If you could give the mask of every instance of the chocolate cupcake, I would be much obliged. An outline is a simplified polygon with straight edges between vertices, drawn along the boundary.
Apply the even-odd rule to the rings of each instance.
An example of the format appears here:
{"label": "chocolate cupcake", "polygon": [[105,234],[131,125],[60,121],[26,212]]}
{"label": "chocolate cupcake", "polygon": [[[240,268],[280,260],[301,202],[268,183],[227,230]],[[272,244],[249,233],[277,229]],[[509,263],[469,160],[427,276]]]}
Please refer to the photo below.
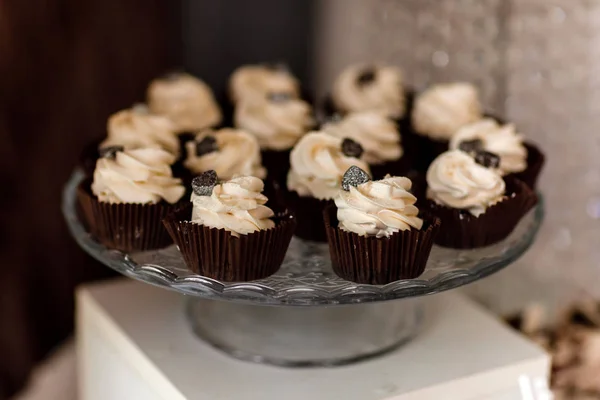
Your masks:
{"label": "chocolate cupcake", "polygon": [[237,177],[225,182],[219,183],[215,171],[208,171],[194,179],[192,183],[193,191],[190,204],[167,217],[163,223],[180,250],[188,268],[197,274],[224,281],[248,281],[264,278],[276,272],[283,261],[295,227],[295,218],[289,213],[276,214],[266,205],[268,198],[262,194],[263,182],[259,178],[247,176]]}
{"label": "chocolate cupcake", "polygon": [[493,119],[487,118],[465,126],[458,130],[451,140],[449,145],[452,150],[459,149],[473,155],[482,149],[500,156],[498,171],[502,176],[514,176],[534,188],[545,159],[540,150],[533,144],[524,142],[522,135],[517,133],[513,124],[501,125]]}
{"label": "chocolate cupcake", "polygon": [[127,252],[155,249],[167,246],[171,241],[161,222],[168,213],[174,211],[178,202],[184,194],[185,190],[179,179],[173,178],[170,164],[174,163],[174,156],[161,149],[149,148],[129,150],[114,147],[106,149],[102,158],[98,159],[92,183],[89,179],[82,182],[78,189],[78,202],[87,226],[94,237],[108,247]]}
{"label": "chocolate cupcake", "polygon": [[320,129],[331,135],[341,138],[349,138],[361,144],[364,151],[362,159],[369,164],[373,176],[377,179],[382,178],[388,174],[396,176],[405,174],[410,167],[409,155],[405,154],[401,142],[401,137],[396,123],[381,112],[375,111],[364,111],[360,112],[352,112],[339,119],[327,123]]}
{"label": "chocolate cupcake", "polygon": [[379,64],[357,64],[345,68],[335,80],[331,95],[331,104],[335,110],[343,115],[350,112],[367,111],[378,111],[391,118],[399,119],[404,116],[406,109],[406,103],[402,71],[397,67]]}
{"label": "chocolate cupcake", "polygon": [[483,114],[479,99],[479,95],[476,87],[468,83],[457,82],[453,83],[435,85],[418,95],[415,99],[411,117],[413,131],[411,133],[413,137],[408,140],[416,142],[416,147],[418,152],[419,168],[425,170],[434,158],[448,149],[449,142],[453,135],[463,126],[474,122],[482,118]]}
{"label": "chocolate cupcake", "polygon": [[292,74],[284,64],[258,64],[254,65],[245,65],[236,69],[230,77],[229,86],[229,94],[232,104],[238,104],[243,101],[261,101],[270,93],[284,93],[293,98],[299,99],[301,96],[300,83]]}
{"label": "chocolate cupcake", "polygon": [[323,132],[311,132],[304,136],[293,149],[290,156],[291,168],[288,175],[287,184],[288,192],[286,196],[287,203],[296,214],[298,221],[296,235],[304,239],[323,242],[327,240],[323,223],[322,211],[337,196],[341,186],[341,179],[345,171],[353,165],[360,167],[362,170],[369,171],[367,163],[362,160],[363,149],[358,143],[350,139],[343,139],[335,137]]}
{"label": "chocolate cupcake", "polygon": [[333,269],[340,277],[357,283],[370,284],[385,284],[402,279],[415,279],[423,273],[432,247],[434,238],[440,226],[439,219],[428,216],[423,219],[419,216],[419,210],[415,205],[416,197],[410,193],[411,181],[404,177],[387,177],[379,181],[372,181],[366,172],[357,167],[351,167],[345,174],[342,181],[342,188],[335,200],[335,206],[331,205],[325,209],[324,215]]}
{"label": "chocolate cupcake", "polygon": [[235,126],[254,135],[257,139],[262,152],[263,163],[267,170],[268,178],[283,185],[289,166],[289,153],[293,147],[303,135],[313,127],[314,123],[311,106],[306,102],[284,92],[271,92],[261,99],[258,98],[243,100],[235,107]]}
{"label": "chocolate cupcake", "polygon": [[427,193],[426,210],[440,218],[442,223],[441,228],[435,243],[445,247],[460,248],[473,248],[491,245],[506,238],[512,231],[519,221],[537,202],[537,197],[527,185],[516,179],[503,179],[497,171],[501,161],[497,155],[484,151],[479,151],[474,158],[461,150],[452,150],[442,154],[432,163],[427,172]]}

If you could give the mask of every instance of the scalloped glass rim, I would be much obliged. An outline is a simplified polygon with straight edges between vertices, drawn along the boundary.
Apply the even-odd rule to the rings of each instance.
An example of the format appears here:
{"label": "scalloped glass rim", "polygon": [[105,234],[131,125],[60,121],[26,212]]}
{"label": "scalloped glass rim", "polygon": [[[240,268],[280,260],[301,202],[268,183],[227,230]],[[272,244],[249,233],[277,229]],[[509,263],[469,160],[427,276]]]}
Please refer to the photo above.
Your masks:
{"label": "scalloped glass rim", "polygon": [[403,280],[380,286],[357,284],[339,278],[332,272],[326,244],[314,244],[294,238],[281,270],[271,277],[258,281],[239,283],[226,283],[194,274],[187,270],[176,247],[172,246],[160,250],[129,254],[109,249],[97,242],[86,232],[75,211],[76,188],[85,175],[77,169],[72,175],[63,192],[62,210],[72,235],[81,247],[99,261],[122,274],[140,281],[189,295],[209,299],[217,299],[257,304],[297,306],[336,305],[383,301],[428,295],[459,287],[491,275],[518,259],[532,245],[543,219],[544,211],[541,195],[539,204],[523,218],[510,236],[502,242],[485,248],[472,250],[455,250],[434,246],[424,274],[419,279]]}

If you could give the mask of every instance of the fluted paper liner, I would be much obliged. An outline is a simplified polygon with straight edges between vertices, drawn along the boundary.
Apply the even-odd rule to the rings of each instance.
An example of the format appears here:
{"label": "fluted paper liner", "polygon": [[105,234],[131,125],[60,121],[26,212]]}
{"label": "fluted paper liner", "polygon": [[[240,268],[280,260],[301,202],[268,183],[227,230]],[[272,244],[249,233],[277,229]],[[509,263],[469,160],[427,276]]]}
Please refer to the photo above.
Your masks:
{"label": "fluted paper liner", "polygon": [[323,213],[329,245],[330,255],[334,272],[340,277],[357,283],[381,285],[403,279],[413,279],[418,277],[424,272],[435,237],[440,227],[440,219],[429,215],[422,215],[424,222],[421,230],[412,229],[398,232],[387,238],[368,237],[345,231],[338,227],[337,212],[335,205],[328,205]]}
{"label": "fluted paper liner", "polygon": [[283,261],[294,231],[296,220],[293,215],[287,213],[274,218],[275,227],[267,230],[263,230],[237,237],[224,229],[211,228],[191,222],[192,205],[191,203],[164,218],[163,224],[179,249],[188,268],[193,272],[200,275],[227,282],[249,281],[268,277],[278,270]]}
{"label": "fluted paper liner", "polygon": [[178,205],[172,205],[164,201],[156,204],[143,204],[125,203],[119,204],[100,201],[90,190],[91,179],[86,179],[79,186],[77,192],[77,198],[85,223],[93,237],[109,248],[127,252],[148,250],[162,248],[171,244],[172,240],[162,224],[162,220],[168,214],[176,209]]}
{"label": "fluted paper liner", "polygon": [[513,230],[523,216],[537,204],[537,196],[526,184],[514,178],[505,178],[507,198],[490,207],[477,218],[467,211],[452,208],[438,204],[430,199],[426,201],[428,211],[440,218],[442,223],[440,231],[436,238],[435,243],[445,247],[467,249],[491,245],[505,239]]}
{"label": "fluted paper liner", "polygon": [[327,242],[327,237],[323,220],[323,211],[327,205],[333,204],[333,200],[321,200],[307,196],[299,196],[297,192],[293,191],[287,191],[285,195],[286,205],[296,214],[297,224],[295,235],[303,239],[319,242]]}

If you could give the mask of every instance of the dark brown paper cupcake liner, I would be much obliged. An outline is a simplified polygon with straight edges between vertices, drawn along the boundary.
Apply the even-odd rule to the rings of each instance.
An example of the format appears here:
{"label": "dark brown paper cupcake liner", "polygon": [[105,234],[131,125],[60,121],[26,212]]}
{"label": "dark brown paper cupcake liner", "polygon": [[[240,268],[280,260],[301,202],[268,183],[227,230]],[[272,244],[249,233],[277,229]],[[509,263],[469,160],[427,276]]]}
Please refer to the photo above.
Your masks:
{"label": "dark brown paper cupcake liner", "polygon": [[276,224],[274,228],[236,237],[224,229],[217,229],[190,222],[193,205],[189,204],[166,217],[163,222],[173,240],[179,248],[186,264],[191,271],[200,275],[223,281],[232,282],[248,281],[265,278],[276,272],[283,261],[294,231],[296,220],[293,215],[289,214],[274,218]]}
{"label": "dark brown paper cupcake liner", "polygon": [[79,162],[79,166],[83,171],[86,177],[92,176],[95,169],[96,163],[99,157],[98,148],[103,139],[102,138],[91,141],[88,145],[86,145],[83,149],[80,155]]}
{"label": "dark brown paper cupcake liner", "polygon": [[83,216],[90,233],[100,242],[109,248],[127,252],[148,250],[162,248],[171,244],[172,240],[163,226],[162,219],[178,207],[165,202],[154,204],[116,204],[99,201],[92,193],[90,187],[91,179],[87,179],[80,184],[77,191],[77,198]]}
{"label": "dark brown paper cupcake liner", "polygon": [[530,142],[525,142],[524,144],[527,149],[528,153],[527,160],[527,167],[524,171],[511,175],[527,184],[531,189],[535,189],[540,174],[545,162],[545,156],[537,146]]}
{"label": "dark brown paper cupcake liner", "polygon": [[488,246],[505,239],[513,230],[523,216],[537,204],[537,196],[525,183],[513,178],[505,178],[507,198],[489,208],[477,218],[465,210],[454,209],[437,203],[431,200],[426,200],[426,210],[439,218],[443,223],[434,243],[445,247],[467,249]]}
{"label": "dark brown paper cupcake liner", "polygon": [[285,187],[287,179],[287,175],[290,169],[290,155],[291,149],[281,151],[262,149],[261,152],[262,164],[267,170],[267,176],[266,180],[276,181],[281,187]]}
{"label": "dark brown paper cupcake liner", "polygon": [[381,285],[403,279],[415,279],[424,272],[435,237],[440,227],[440,220],[432,216],[424,216],[424,224],[422,230],[413,230],[401,231],[387,238],[365,237],[352,232],[348,232],[338,228],[337,209],[333,204],[325,208],[323,215],[326,227],[333,270],[340,277],[357,283]]}
{"label": "dark brown paper cupcake liner", "polygon": [[318,242],[327,242],[327,237],[323,220],[323,211],[327,205],[333,204],[333,200],[321,200],[311,197],[299,196],[297,192],[288,190],[285,194],[286,205],[296,214],[297,224],[295,235],[303,239]]}

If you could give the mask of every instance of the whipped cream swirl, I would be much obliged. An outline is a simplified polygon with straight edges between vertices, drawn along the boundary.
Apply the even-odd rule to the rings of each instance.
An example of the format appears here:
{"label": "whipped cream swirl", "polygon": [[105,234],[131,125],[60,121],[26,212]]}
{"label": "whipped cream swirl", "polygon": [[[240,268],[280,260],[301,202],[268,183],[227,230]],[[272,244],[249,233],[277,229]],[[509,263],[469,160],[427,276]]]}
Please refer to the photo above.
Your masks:
{"label": "whipped cream swirl", "polygon": [[478,120],[483,116],[477,90],[472,84],[458,82],[436,85],[426,90],[417,97],[412,115],[412,122],[415,129],[418,133],[440,140],[448,140],[463,126]]}
{"label": "whipped cream swirl", "polygon": [[361,236],[389,237],[395,233],[413,228],[419,230],[423,224],[423,220],[418,217],[419,210],[415,205],[416,197],[409,192],[412,185],[410,179],[403,177],[388,177],[379,181],[370,181],[355,187],[351,186],[349,191],[341,190],[335,202],[338,209],[337,214],[340,229],[356,233]]}
{"label": "whipped cream swirl", "polygon": [[102,158],[98,159],[94,173],[91,190],[101,202],[120,203],[157,203],[163,200],[173,204],[180,200],[185,191],[180,179],[172,177],[171,164],[176,160],[172,154],[161,149],[151,148],[118,151],[113,158]]}
{"label": "whipped cream swirl", "polygon": [[178,73],[153,81],[148,88],[147,95],[149,106],[153,113],[164,115],[170,119],[174,124],[177,132],[197,131],[217,125],[221,122],[222,114],[210,88],[206,83],[188,74]]}
{"label": "whipped cream swirl", "polygon": [[114,146],[122,146],[126,149],[147,148],[161,148],[176,156],[179,154],[179,141],[174,132],[175,128],[171,121],[166,117],[149,113],[145,107],[137,106],[133,108],[120,111],[109,117],[107,125],[107,138],[100,144],[99,149]]}
{"label": "whipped cream swirl", "polygon": [[400,142],[401,138],[396,126],[395,122],[382,113],[377,111],[351,112],[339,121],[335,122],[330,122],[323,126],[322,130],[334,136],[341,138],[349,138],[361,144],[364,150],[364,154],[362,158],[371,165],[381,164],[385,162],[398,160],[402,156],[403,152]]}
{"label": "whipped cream swirl", "polygon": [[427,197],[441,204],[452,208],[468,210],[473,215],[477,217],[485,212],[487,208],[501,201],[505,194],[505,183],[502,177],[496,172],[476,163],[468,154],[458,150],[450,150],[437,157],[429,167],[426,177],[428,186]]}
{"label": "whipped cream swirl", "polygon": [[356,165],[368,173],[369,169],[367,164],[361,159],[344,155],[341,150],[342,139],[322,132],[312,132],[305,135],[294,148],[290,155],[291,168],[288,175],[287,186],[290,191],[295,191],[301,196],[308,196],[323,200],[328,199],[333,199],[337,196],[341,186],[341,179],[350,166]]}
{"label": "whipped cream swirl", "polygon": [[[235,123],[237,127],[245,130],[254,135],[257,139],[261,148],[279,151],[290,149],[314,124],[311,106],[304,101],[283,95],[283,99],[273,99],[269,97],[259,100],[245,100],[238,104],[235,111]],[[273,96],[279,96],[276,92]]]}
{"label": "whipped cream swirl", "polygon": [[264,65],[245,65],[235,70],[230,79],[229,85],[230,95],[233,102],[236,103],[243,101],[262,100],[269,93],[286,93],[296,98],[300,98],[300,85],[297,79],[288,71],[284,67]]}
{"label": "whipped cream swirl", "polygon": [[[254,176],[263,179],[266,175],[266,171],[261,162],[260,148],[255,137],[245,131],[231,128],[226,128],[216,131],[205,131],[197,135],[194,141],[190,141],[186,142],[187,158],[184,163],[185,167],[197,174],[213,169],[221,179],[226,180],[230,179],[237,175],[248,176]],[[197,153],[197,143],[201,141],[208,136],[212,136],[216,141],[216,150],[199,156]]]}
{"label": "whipped cream swirl", "polygon": [[401,118],[405,112],[405,98],[403,84],[403,75],[400,69],[392,66],[380,65],[371,66],[367,65],[353,65],[343,70],[334,83],[332,91],[332,100],[336,108],[343,112],[363,111],[370,110],[379,111],[392,118]]}
{"label": "whipped cream swirl", "polygon": [[193,193],[190,200],[193,204],[192,217],[192,222],[204,225],[211,228],[224,229],[236,236],[249,234],[261,230],[266,230],[274,227],[275,223],[271,219],[275,213],[265,205],[268,199],[262,193],[264,185],[261,179],[249,176],[241,176],[214,186],[211,196],[200,196]]}
{"label": "whipped cream swirl", "polygon": [[527,149],[524,145],[522,135],[518,134],[513,124],[500,125],[494,119],[486,118],[471,124],[463,126],[452,138],[450,142],[450,149],[459,149],[462,142],[477,140],[481,141],[482,149],[498,155],[500,159],[499,171],[503,175],[522,172],[527,168]]}

